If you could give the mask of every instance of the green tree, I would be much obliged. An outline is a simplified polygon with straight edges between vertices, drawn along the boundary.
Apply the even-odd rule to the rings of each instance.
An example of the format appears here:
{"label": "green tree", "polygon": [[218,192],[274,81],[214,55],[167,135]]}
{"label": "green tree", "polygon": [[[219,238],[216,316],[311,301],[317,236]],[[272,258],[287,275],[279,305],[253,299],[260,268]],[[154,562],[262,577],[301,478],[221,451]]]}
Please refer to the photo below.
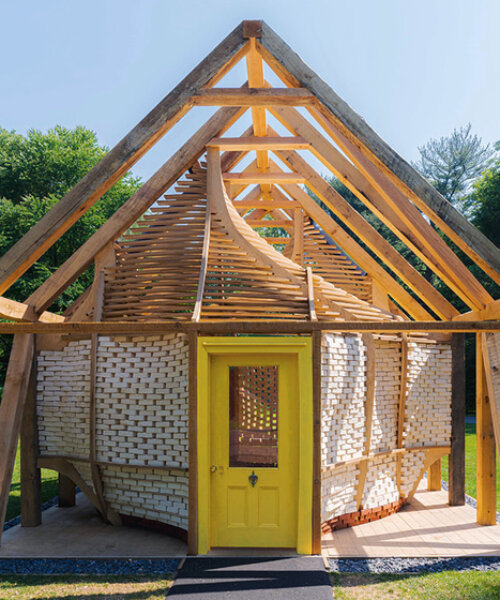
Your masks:
{"label": "green tree", "polygon": [[414,165],[446,199],[452,203],[466,215],[470,212],[469,193],[472,182],[478,177],[491,161],[494,151],[489,145],[483,145],[481,137],[471,133],[471,123],[465,126],[454,130],[451,135],[431,140],[419,148],[420,158]]}
{"label": "green tree", "polygon": [[[31,129],[26,136],[0,128],[0,255],[2,255],[26,233],[70,189],[106,154],[107,148],[100,146],[95,133],[83,127],[71,129],[58,126],[45,133]],[[140,186],[140,181],[130,174],[126,174],[74,225],[6,292],[5,296],[22,302],[91,236]],[[77,279],[57,300],[51,309],[60,312],[69,306],[91,283],[94,271],[90,268]],[[0,385],[3,380],[10,350],[10,338],[4,337],[0,342]]]}
{"label": "green tree", "polygon": [[500,245],[500,159],[496,164],[485,170],[480,177],[474,184],[470,202],[473,207],[472,221],[477,228],[499,247]]}

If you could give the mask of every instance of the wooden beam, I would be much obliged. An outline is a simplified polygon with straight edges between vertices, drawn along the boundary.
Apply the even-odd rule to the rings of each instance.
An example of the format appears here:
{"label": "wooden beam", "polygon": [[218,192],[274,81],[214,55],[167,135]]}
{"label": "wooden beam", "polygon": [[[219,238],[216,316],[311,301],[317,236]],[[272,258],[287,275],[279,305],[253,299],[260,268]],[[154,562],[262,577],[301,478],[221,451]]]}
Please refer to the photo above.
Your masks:
{"label": "wooden beam", "polygon": [[[248,88],[260,88],[264,87],[264,75],[262,58],[256,48],[256,39],[252,37],[249,41],[249,50],[246,56],[246,60],[248,80]],[[256,136],[267,136],[266,112],[265,108],[259,107],[251,107],[253,133]],[[258,150],[256,154],[258,171],[267,172],[269,169],[269,158],[267,150]],[[265,197],[269,194],[271,185],[267,184],[262,184],[261,189]],[[222,168],[223,172],[227,169]]]}
{"label": "wooden beam", "polygon": [[472,308],[481,308],[493,299],[439,234],[402,192],[374,166],[350,140],[313,110],[312,113],[330,136],[366,178],[378,193],[377,216],[399,236],[458,296]]}
{"label": "wooden beam", "polygon": [[[413,317],[420,320],[426,320],[432,318],[428,311],[406,292],[392,276],[380,265],[339,225],[304,191],[297,186],[283,186],[286,191],[298,202],[309,216],[363,269],[374,279],[379,282],[396,301]],[[330,190],[334,189],[318,175],[318,180],[314,179],[314,188],[319,197],[336,213],[343,208],[342,204]],[[349,208],[348,213],[352,215],[352,221],[349,221],[351,227],[356,234],[358,233],[354,209]],[[390,257],[392,253],[399,254],[389,244],[379,240],[380,246],[385,249]],[[374,235],[365,227],[365,237],[377,238],[378,234]],[[395,272],[399,275],[399,269],[394,268]],[[311,183],[311,176],[308,183],[313,187]]]}
{"label": "wooden beam", "polygon": [[34,353],[29,381],[29,385],[23,413],[20,438],[21,454],[21,527],[32,527],[40,525],[42,519],[41,512],[41,474],[38,465],[38,458],[39,450],[36,405],[37,372],[35,355]]}
{"label": "wooden beam", "polygon": [[337,128],[362,150],[367,157],[374,161],[403,193],[408,193],[419,209],[425,210],[439,220],[436,224],[463,250],[470,255],[472,251],[475,260],[480,259],[482,268],[491,274],[500,274],[500,250],[489,240],[475,228],[416,171],[373,131],[361,117],[357,114],[315,73],[298,56],[267,24],[263,22],[257,47],[264,59],[287,85],[309,88],[323,106],[321,110],[334,120]]}
{"label": "wooden beam", "polygon": [[133,321],[71,321],[63,323],[41,323],[37,322],[21,323],[0,323],[0,334],[63,334],[76,335],[97,333],[101,335],[111,335],[184,332],[195,331],[202,333],[308,333],[315,330],[328,331],[341,331],[354,332],[358,331],[375,332],[419,332],[423,333],[444,332],[456,333],[500,331],[500,321],[479,321],[467,322],[445,321],[377,321],[373,320],[355,321],[319,321],[314,323],[299,320],[287,321],[264,320],[254,321],[242,320],[220,321],[202,321],[198,323],[187,321],[165,321],[152,320],[139,322]]}
{"label": "wooden beam", "polygon": [[232,67],[248,51],[248,42],[242,37],[242,25],[240,24],[202,61],[143,119],[85,176],[24,236],[0,259],[0,294],[10,287],[23,273],[93,205],[191,108],[191,95],[203,87],[213,85],[225,71],[226,66]]}
{"label": "wooden beam", "polygon": [[[297,112],[292,109],[281,109],[272,112],[283,125],[288,127],[292,132],[299,134],[311,143],[311,150],[364,204],[406,243],[408,238],[401,235],[405,232],[412,237],[411,232],[392,211],[387,219],[385,214],[379,210],[381,200],[377,192],[347,159],[342,156],[312,125]],[[416,293],[420,295],[419,291],[425,290],[425,295],[433,299],[436,307],[442,307],[437,314],[442,317],[449,318],[457,312],[451,304],[403,258],[397,251],[389,251],[395,265],[399,265],[399,273],[404,272],[413,274],[411,278],[402,277],[405,282]],[[303,174],[307,171],[315,172],[297,153],[286,156],[283,152],[278,154],[289,166]],[[357,212],[357,231],[361,232],[367,227],[365,219]],[[380,245],[371,241],[363,240],[374,251]],[[349,206],[344,200],[343,205],[344,216]],[[417,278],[418,284],[410,283]],[[343,199],[338,193],[337,198]],[[378,241],[383,238],[378,235]]]}
{"label": "wooden beam", "polygon": [[465,333],[454,333],[451,337],[452,365],[452,389],[451,420],[452,424],[451,433],[451,451],[449,457],[449,505],[454,506],[465,505],[465,413],[466,409],[465,386]]}
{"label": "wooden beam", "polygon": [[297,183],[301,184],[305,183],[305,178],[294,173],[279,172],[265,173],[250,173],[246,172],[238,173],[227,173],[227,172],[223,174],[223,179],[227,181],[236,182],[241,184],[262,183]]}
{"label": "wooden beam", "polygon": [[203,242],[200,266],[200,270],[197,289],[197,295],[192,316],[192,322],[198,322],[200,318],[204,293],[208,262],[210,245],[211,221],[211,212],[208,197],[207,199],[204,232]]}
{"label": "wooden beam", "polygon": [[0,317],[17,321],[31,321],[52,322],[65,322],[65,317],[51,312],[45,311],[39,315],[30,305],[3,297],[0,296]]}
{"label": "wooden beam", "polygon": [[477,311],[470,311],[456,316],[453,320],[493,320],[500,319],[500,300],[496,300],[488,304],[484,309]]}
{"label": "wooden beam", "polygon": [[476,334],[476,429],[477,451],[477,522],[482,525],[496,525],[496,458],[494,432],[490,404],[485,375],[485,367],[483,353],[482,334]]}
{"label": "wooden beam", "polygon": [[244,220],[249,225],[254,228],[261,228],[265,227],[276,228],[284,228],[293,226],[293,220],[260,220],[248,218]]}
{"label": "wooden beam", "polygon": [[308,298],[310,321],[317,321],[317,316],[315,308],[314,291],[313,273],[311,268],[309,265],[306,269],[307,285]]}
{"label": "wooden beam", "polygon": [[247,137],[229,138],[220,137],[212,139],[207,146],[213,147],[217,147],[221,150],[269,150],[292,149],[297,150],[309,148],[309,143],[303,139],[297,136],[292,137],[274,136],[259,137],[255,136],[245,136]]}
{"label": "wooden beam", "polygon": [[10,356],[0,408],[0,540],[2,535],[10,489],[12,475],[15,459],[23,412],[28,390],[34,354],[34,336],[30,334],[22,334],[15,336]]}
{"label": "wooden beam", "polygon": [[193,94],[191,100],[194,106],[227,106],[248,107],[287,106],[307,106],[314,102],[314,94],[303,88],[248,88],[244,89],[234,88],[204,88]]}
{"label": "wooden beam", "polygon": [[181,177],[184,172],[205,152],[206,143],[215,136],[220,135],[233,125],[243,113],[242,109],[229,108],[219,110],[121,207],[67,260],[28,298],[27,303],[31,305],[37,313],[48,307],[92,262],[96,254],[109,243],[115,240],[143,214],[158,198],[162,194]]}

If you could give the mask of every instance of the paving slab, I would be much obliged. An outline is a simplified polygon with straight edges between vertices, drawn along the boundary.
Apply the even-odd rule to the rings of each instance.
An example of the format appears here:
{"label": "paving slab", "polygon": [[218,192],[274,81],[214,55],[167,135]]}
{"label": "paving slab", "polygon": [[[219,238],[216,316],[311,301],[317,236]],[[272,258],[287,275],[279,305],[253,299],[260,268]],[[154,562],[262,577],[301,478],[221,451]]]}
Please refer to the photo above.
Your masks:
{"label": "paving slab", "polygon": [[117,527],[104,523],[90,501],[80,492],[76,498],[76,506],[68,508],[51,507],[42,513],[42,524],[37,527],[27,527],[15,526],[3,532],[0,550],[0,558],[86,558],[158,558],[184,556],[187,550],[186,544],[180,540],[161,532],[126,526]]}
{"label": "paving slab", "polygon": [[268,600],[332,600],[332,589],[323,561],[320,557],[293,557],[193,557],[187,558],[176,579],[168,595],[168,599],[180,597],[184,600]]}

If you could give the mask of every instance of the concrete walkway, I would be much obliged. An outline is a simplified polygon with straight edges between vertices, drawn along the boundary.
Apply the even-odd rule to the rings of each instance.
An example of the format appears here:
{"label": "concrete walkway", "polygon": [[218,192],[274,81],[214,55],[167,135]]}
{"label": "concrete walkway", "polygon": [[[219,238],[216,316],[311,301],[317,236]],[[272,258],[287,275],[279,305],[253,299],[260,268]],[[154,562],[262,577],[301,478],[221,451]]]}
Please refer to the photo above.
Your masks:
{"label": "concrete walkway", "polygon": [[103,523],[95,509],[82,493],[79,493],[75,507],[67,508],[52,507],[42,513],[42,525],[35,527],[25,527],[15,526],[3,532],[0,558],[14,557],[19,558],[82,558],[86,557],[99,558],[161,558],[186,555],[187,547],[182,541],[159,532],[132,527],[116,527]]}
{"label": "concrete walkway", "polygon": [[275,557],[259,558],[197,557],[187,559],[179,573],[168,595],[168,599],[181,597],[185,600],[221,600],[225,599],[244,600],[332,600],[332,590],[324,564],[320,557]]}

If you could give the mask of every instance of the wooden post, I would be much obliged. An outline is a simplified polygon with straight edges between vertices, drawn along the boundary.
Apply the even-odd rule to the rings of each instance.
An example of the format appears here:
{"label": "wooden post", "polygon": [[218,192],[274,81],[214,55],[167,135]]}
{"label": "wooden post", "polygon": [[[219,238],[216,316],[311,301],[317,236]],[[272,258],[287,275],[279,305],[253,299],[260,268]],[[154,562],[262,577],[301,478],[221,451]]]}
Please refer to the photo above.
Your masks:
{"label": "wooden post", "polygon": [[428,472],[428,490],[431,491],[441,490],[441,478],[442,480],[441,471],[441,458],[440,458],[430,465]]}
{"label": "wooden post", "polygon": [[476,426],[477,448],[477,523],[483,525],[496,525],[496,458],[494,432],[488,394],[486,386],[481,338],[481,334],[479,332],[476,336]]}
{"label": "wooden post", "polygon": [[465,505],[465,399],[465,333],[456,333],[451,335],[452,367],[452,412],[451,449],[449,457],[449,505],[454,506]]}
{"label": "wooden post", "polygon": [[188,555],[196,555],[198,551],[198,472],[197,437],[197,333],[194,331],[188,333],[189,371],[189,424],[188,428],[189,432],[189,468],[188,475],[189,479],[188,488]]}
{"label": "wooden post", "polygon": [[21,527],[33,527],[41,524],[41,477],[38,465],[38,436],[36,412],[36,355],[34,355],[31,370],[28,390],[24,408],[20,437],[21,449]]}
{"label": "wooden post", "polygon": [[313,394],[312,398],[313,404],[313,487],[312,510],[312,554],[321,554],[321,438],[321,342],[322,334],[318,331],[312,332],[312,358],[313,380]]}
{"label": "wooden post", "polygon": [[2,533],[6,513],[12,475],[15,459],[22,418],[34,353],[34,334],[21,334],[15,336],[10,356],[0,409],[0,537]]}
{"label": "wooden post", "polygon": [[58,475],[58,507],[74,507],[76,502],[75,498],[76,493],[76,487],[74,483],[70,478],[60,472]]}

